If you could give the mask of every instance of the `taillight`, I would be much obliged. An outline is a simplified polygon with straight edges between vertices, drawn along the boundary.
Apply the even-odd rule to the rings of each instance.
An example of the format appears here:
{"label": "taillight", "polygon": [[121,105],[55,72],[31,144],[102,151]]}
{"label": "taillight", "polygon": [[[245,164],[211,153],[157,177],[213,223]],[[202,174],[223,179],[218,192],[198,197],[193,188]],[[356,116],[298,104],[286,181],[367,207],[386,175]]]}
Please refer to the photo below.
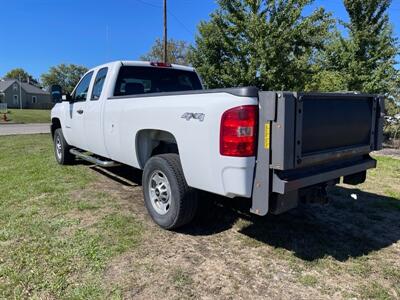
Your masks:
{"label": "taillight", "polygon": [[220,154],[226,156],[245,157],[254,156],[255,154],[257,131],[258,109],[257,105],[247,105],[245,106],[236,107],[227,111],[222,115],[220,133]]}

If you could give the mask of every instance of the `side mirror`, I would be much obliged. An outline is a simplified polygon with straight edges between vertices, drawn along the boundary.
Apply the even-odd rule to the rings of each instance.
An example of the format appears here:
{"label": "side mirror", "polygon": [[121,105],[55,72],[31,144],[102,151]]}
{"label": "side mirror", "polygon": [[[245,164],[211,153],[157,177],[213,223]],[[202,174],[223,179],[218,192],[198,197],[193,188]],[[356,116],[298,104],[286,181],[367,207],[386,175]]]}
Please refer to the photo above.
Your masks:
{"label": "side mirror", "polygon": [[61,102],[62,98],[62,89],[60,85],[52,85],[50,88],[50,93],[52,102],[55,103]]}
{"label": "side mirror", "polygon": [[72,99],[72,98],[69,94],[65,94],[61,96],[62,100],[63,101],[73,102]]}

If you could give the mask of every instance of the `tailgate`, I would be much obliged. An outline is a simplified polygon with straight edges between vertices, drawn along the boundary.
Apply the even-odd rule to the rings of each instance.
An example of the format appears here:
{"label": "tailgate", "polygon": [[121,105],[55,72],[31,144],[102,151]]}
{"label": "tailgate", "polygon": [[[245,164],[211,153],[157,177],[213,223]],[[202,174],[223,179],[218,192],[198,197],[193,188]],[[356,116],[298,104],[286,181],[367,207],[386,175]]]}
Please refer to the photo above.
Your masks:
{"label": "tailgate", "polygon": [[[347,93],[301,93],[279,92],[259,92],[260,113],[259,140],[253,195],[253,212],[260,214],[266,214],[265,201],[265,195],[273,197],[273,193],[282,194],[295,191],[301,188],[316,184],[333,180],[337,181],[340,177],[359,173],[375,166],[375,161],[367,155],[372,151],[381,149],[383,120],[384,98],[374,95]],[[296,196],[293,192],[292,198]]]}

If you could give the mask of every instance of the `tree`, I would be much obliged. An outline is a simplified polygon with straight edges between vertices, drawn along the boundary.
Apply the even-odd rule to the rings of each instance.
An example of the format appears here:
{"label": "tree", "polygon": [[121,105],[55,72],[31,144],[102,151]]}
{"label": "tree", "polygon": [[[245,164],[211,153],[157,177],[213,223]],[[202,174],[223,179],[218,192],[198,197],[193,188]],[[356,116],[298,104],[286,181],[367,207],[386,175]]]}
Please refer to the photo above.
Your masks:
{"label": "tree", "polygon": [[341,34],[335,27],[335,30],[329,34],[326,40],[325,45],[315,56],[314,64],[312,66],[312,75],[306,85],[305,90],[308,91],[333,92],[344,91],[348,91],[348,83],[349,79],[347,74],[343,70],[345,63],[343,63],[346,59],[342,50],[341,49],[342,45]]}
{"label": "tree", "polygon": [[350,18],[350,22],[344,24],[350,33],[350,38],[344,45],[346,46],[345,51],[349,52],[350,61],[348,66],[349,76],[349,88],[353,90],[359,90],[374,93],[378,93],[387,92],[396,87],[395,82],[399,83],[399,72],[395,69],[396,57],[398,53],[397,40],[393,35],[393,30],[388,17],[387,10],[391,3],[391,0],[344,0],[345,6]]}
{"label": "tree", "polygon": [[207,85],[212,88],[219,87],[254,85],[266,90],[304,90],[311,75],[312,67],[315,55],[324,45],[327,36],[333,23],[329,15],[321,8],[317,9],[308,16],[302,14],[304,8],[314,0],[218,0],[219,7],[211,16],[211,20],[200,24],[195,46],[190,53],[190,60],[199,72]]}
{"label": "tree", "polygon": [[[167,49],[168,58],[168,62],[178,64],[184,65],[188,65],[189,63],[187,58],[188,54],[189,46],[187,42],[180,40],[169,39]],[[158,37],[152,47],[148,53],[140,57],[141,60],[148,61],[155,61],[159,62],[163,61],[164,46],[162,40]]]}
{"label": "tree", "polygon": [[30,84],[37,85],[39,84],[37,80],[32,77],[34,76],[31,75],[23,69],[21,68],[15,68],[6,73],[6,74],[4,77],[7,79],[12,79],[19,80],[22,82],[29,82]]}
{"label": "tree", "polygon": [[50,68],[49,72],[41,75],[41,79],[45,87],[49,87],[52,85],[57,84],[61,86],[64,92],[71,93],[79,81],[82,76],[87,72],[87,67],[71,64],[67,65],[65,64],[61,64]]}
{"label": "tree", "polygon": [[396,56],[399,52],[397,40],[393,35],[393,30],[388,18],[387,10],[391,2],[390,0],[345,0],[344,3],[350,19],[349,23],[341,22],[348,31],[348,37],[343,37],[342,33],[336,33],[336,35],[327,46],[321,56],[319,61],[322,72],[333,72],[341,76],[344,89],[348,90],[359,91],[370,93],[381,93],[393,96],[400,85],[399,71],[395,69],[396,61]]}

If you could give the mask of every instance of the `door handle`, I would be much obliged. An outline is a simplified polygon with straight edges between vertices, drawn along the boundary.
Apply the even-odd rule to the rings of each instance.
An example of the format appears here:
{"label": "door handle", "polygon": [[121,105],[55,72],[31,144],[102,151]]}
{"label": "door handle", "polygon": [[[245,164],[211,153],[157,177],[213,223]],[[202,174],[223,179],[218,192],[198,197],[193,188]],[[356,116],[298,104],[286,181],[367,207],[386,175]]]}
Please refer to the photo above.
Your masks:
{"label": "door handle", "polygon": [[83,114],[84,111],[82,109],[78,109],[80,110],[77,110],[78,115],[79,114]]}

